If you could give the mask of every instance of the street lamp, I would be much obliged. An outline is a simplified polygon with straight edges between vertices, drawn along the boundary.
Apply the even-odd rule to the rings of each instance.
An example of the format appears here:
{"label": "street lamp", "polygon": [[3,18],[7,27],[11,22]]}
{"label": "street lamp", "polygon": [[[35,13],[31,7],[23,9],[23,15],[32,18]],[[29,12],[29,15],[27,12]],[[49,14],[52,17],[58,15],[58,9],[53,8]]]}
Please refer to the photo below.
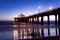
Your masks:
{"label": "street lamp", "polygon": [[54,8],[51,6],[50,5],[49,10],[52,10]]}
{"label": "street lamp", "polygon": [[40,12],[41,6],[39,6],[38,8],[39,10],[39,14]]}

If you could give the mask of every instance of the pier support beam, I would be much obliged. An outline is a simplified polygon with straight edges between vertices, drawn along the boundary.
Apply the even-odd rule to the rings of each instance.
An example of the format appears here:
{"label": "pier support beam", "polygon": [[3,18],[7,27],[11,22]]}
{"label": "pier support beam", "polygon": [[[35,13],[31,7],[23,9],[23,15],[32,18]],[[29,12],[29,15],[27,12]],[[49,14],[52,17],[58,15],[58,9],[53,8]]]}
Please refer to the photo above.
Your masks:
{"label": "pier support beam", "polygon": [[15,17],[15,21],[16,23],[16,19]]}
{"label": "pier support beam", "polygon": [[32,23],[34,23],[34,18],[32,18]]}
{"label": "pier support beam", "polygon": [[55,26],[57,26],[57,13],[55,16]]}
{"label": "pier support beam", "polygon": [[[48,36],[50,36],[50,28],[48,28]],[[48,27],[49,25],[49,15],[47,16],[48,18]]]}
{"label": "pier support beam", "polygon": [[58,14],[58,26],[60,26],[60,14]]}
{"label": "pier support beam", "polygon": [[41,16],[41,25],[43,25],[43,16]]}
{"label": "pier support beam", "polygon": [[37,17],[34,19],[36,20],[35,23],[37,23]]}
{"label": "pier support beam", "polygon": [[[55,26],[57,26],[57,13],[55,16]],[[58,35],[57,31],[57,27],[55,28],[56,32],[56,35]]]}
{"label": "pier support beam", "polygon": [[30,18],[28,18],[29,22],[30,24]]}
{"label": "pier support beam", "polygon": [[[60,13],[58,15],[58,26],[60,26]],[[59,36],[60,34],[60,27],[59,28]]]}
{"label": "pier support beam", "polygon": [[47,16],[48,18],[48,27],[49,25],[49,15]]}
{"label": "pier support beam", "polygon": [[37,23],[39,23],[39,17],[37,17]]}
{"label": "pier support beam", "polygon": [[26,23],[30,22],[29,21],[28,17],[27,19],[26,17]]}

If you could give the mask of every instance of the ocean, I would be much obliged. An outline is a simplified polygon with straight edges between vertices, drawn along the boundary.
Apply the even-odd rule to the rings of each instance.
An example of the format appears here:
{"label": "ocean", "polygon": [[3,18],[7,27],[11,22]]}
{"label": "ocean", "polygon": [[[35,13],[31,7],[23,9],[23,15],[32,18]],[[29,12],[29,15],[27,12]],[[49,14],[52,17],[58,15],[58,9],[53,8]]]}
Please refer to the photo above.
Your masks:
{"label": "ocean", "polygon": [[0,21],[0,26],[3,25],[12,25],[13,23],[13,21]]}
{"label": "ocean", "polygon": [[[0,21],[0,26],[3,25],[12,25],[14,21]],[[50,26],[55,26],[55,21],[50,21]],[[47,20],[46,22],[45,20],[43,25],[47,25]]]}

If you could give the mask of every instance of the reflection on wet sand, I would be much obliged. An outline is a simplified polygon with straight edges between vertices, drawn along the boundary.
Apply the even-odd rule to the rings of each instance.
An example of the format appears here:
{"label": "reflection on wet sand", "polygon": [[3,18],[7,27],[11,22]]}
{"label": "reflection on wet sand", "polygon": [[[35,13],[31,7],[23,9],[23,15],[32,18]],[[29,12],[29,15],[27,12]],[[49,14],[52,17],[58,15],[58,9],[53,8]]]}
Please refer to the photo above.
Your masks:
{"label": "reflection on wet sand", "polygon": [[19,39],[21,39],[32,38],[31,35],[31,30],[30,32],[28,28],[28,30],[24,29],[20,29],[20,30],[17,29],[16,31],[16,29],[12,32],[14,32],[14,40]]}
{"label": "reflection on wet sand", "polygon": [[[56,30],[55,30],[56,28],[54,27],[53,28],[49,28],[49,32],[47,26],[46,28],[39,27],[40,25],[36,25],[36,26],[35,25],[25,24],[25,25],[14,25],[14,27],[16,27],[16,29],[13,30],[13,33],[14,33],[14,40],[17,40],[17,39],[38,38],[38,37],[46,37],[50,35],[50,36],[56,36]],[[42,30],[44,30],[42,31]],[[52,30],[54,30],[52,31]],[[49,34],[49,33],[51,33]],[[35,26],[35,27],[34,26]],[[58,29],[58,28],[57,29]],[[58,31],[58,30],[57,30]]]}
{"label": "reflection on wet sand", "polygon": [[18,39],[18,30],[13,30],[14,36],[14,40],[17,39]]}

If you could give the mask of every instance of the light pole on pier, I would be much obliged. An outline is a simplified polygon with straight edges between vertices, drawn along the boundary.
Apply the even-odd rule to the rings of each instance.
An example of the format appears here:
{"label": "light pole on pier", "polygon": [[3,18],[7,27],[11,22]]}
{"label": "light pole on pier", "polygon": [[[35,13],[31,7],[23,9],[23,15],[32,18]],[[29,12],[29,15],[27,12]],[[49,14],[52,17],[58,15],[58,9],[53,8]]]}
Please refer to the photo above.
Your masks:
{"label": "light pole on pier", "polygon": [[38,8],[39,10],[39,14],[40,12],[41,6],[39,6]]}
{"label": "light pole on pier", "polygon": [[51,6],[50,5],[49,10],[52,10],[54,8]]}

